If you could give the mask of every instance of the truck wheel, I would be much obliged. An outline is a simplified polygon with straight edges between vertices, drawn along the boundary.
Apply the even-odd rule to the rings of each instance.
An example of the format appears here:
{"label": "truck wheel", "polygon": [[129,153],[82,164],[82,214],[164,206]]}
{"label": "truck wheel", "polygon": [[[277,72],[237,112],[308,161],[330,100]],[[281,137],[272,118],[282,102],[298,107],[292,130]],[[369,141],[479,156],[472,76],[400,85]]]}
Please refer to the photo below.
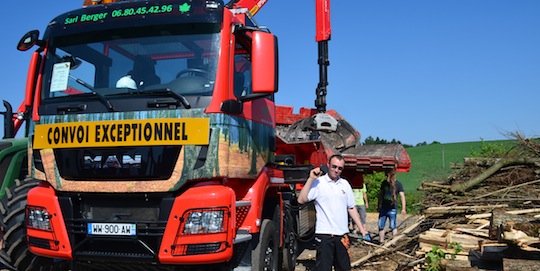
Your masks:
{"label": "truck wheel", "polygon": [[263,220],[263,221],[259,238],[259,241],[256,247],[252,253],[252,270],[257,271],[273,271],[278,270],[278,263],[279,239],[276,233],[275,225],[272,220],[267,219]]}
{"label": "truck wheel", "polygon": [[283,246],[283,270],[286,271],[293,271],[296,267],[296,261],[298,257],[298,242],[297,242],[293,232],[289,231],[288,231],[284,234],[286,234],[285,238],[285,242]]}
{"label": "truck wheel", "polygon": [[3,234],[4,247],[0,252],[0,259],[6,263],[6,267],[20,271],[24,270],[41,271],[47,270],[56,271],[61,271],[68,270],[68,264],[64,261],[56,262],[52,259],[34,255],[29,250],[26,242],[25,211],[27,199],[27,194],[30,189],[38,185],[38,181],[31,179],[25,179],[24,181],[16,180],[14,185],[5,191],[6,195],[1,199],[0,210],[1,214],[0,216],[3,226]]}
{"label": "truck wheel", "polygon": [[299,250],[297,241],[294,230],[294,226],[292,216],[290,212],[285,212],[284,221],[284,243],[282,251],[282,266],[283,270],[288,271],[294,271],[296,266],[298,251]]}
{"label": "truck wheel", "polygon": [[287,231],[286,234],[287,234],[286,238],[288,241],[284,244],[283,253],[282,251],[283,262],[282,266],[284,271],[294,271],[296,267],[298,248],[298,244],[293,232]]}

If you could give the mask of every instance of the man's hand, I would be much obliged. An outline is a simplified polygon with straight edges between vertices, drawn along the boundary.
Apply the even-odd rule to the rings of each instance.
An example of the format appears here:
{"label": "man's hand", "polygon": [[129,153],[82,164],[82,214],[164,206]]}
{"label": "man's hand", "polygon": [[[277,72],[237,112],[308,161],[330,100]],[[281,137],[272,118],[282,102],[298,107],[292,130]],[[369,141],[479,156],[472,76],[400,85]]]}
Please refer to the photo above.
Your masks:
{"label": "man's hand", "polygon": [[316,179],[323,174],[323,172],[320,167],[317,167],[315,168],[310,171],[310,174],[309,179],[315,180]]}
{"label": "man's hand", "polygon": [[360,232],[363,238],[365,239],[365,238],[368,233],[368,231],[366,231],[362,226],[361,228],[359,227],[360,228]]}
{"label": "man's hand", "polygon": [[298,196],[297,201],[300,204],[304,204],[308,202],[308,194],[311,188],[313,181],[323,174],[323,171],[318,167],[311,170],[310,173],[309,177],[306,181]]}
{"label": "man's hand", "polygon": [[401,211],[401,214],[406,214],[406,212],[407,214],[406,209],[403,208]]}

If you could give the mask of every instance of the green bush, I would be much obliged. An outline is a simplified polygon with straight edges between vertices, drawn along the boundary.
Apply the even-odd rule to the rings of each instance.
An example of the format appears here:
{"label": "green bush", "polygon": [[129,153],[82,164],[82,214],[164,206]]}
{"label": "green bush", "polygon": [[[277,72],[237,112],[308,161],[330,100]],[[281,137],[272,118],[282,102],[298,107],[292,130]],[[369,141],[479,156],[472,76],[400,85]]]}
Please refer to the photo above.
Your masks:
{"label": "green bush", "polygon": [[[381,183],[386,179],[385,172],[376,172],[376,173],[364,175],[364,181],[366,185],[369,204],[368,212],[377,212],[377,206]],[[419,207],[418,203],[421,202],[423,193],[414,191],[414,192],[405,191],[405,194],[407,206],[406,205],[407,213],[411,214],[415,214],[419,212]],[[399,203],[400,201],[399,197],[398,199]],[[401,210],[399,208],[398,212]]]}
{"label": "green bush", "polygon": [[378,195],[379,195],[381,183],[386,179],[385,173],[383,172],[374,172],[376,173],[364,175],[364,181],[366,185],[369,204],[369,208],[366,210],[369,212],[377,212]]}
{"label": "green bush", "polygon": [[514,147],[513,145],[506,142],[485,142],[482,138],[481,143],[479,150],[472,148],[471,153],[471,157],[494,158],[500,158],[508,156],[510,154]]}
{"label": "green bush", "polygon": [[432,245],[432,250],[426,254],[426,265],[427,263],[426,271],[439,271],[446,270],[442,262],[443,259],[455,260],[457,254],[461,252],[463,248],[462,245],[456,242],[451,242],[447,248],[455,250],[447,254],[436,245]]}

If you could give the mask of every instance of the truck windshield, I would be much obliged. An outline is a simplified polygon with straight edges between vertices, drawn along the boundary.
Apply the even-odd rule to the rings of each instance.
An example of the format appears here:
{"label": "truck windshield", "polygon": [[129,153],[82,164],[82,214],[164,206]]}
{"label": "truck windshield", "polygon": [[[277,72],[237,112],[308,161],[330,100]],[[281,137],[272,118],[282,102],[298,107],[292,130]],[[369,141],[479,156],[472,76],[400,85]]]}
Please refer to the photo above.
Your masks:
{"label": "truck windshield", "polygon": [[185,25],[144,27],[97,32],[58,37],[52,40],[47,52],[42,99],[73,96],[85,93],[94,93],[106,97],[142,93],[152,90],[165,89],[175,92],[183,96],[211,96],[214,87],[220,38],[219,33],[219,25],[207,23],[194,23]]}

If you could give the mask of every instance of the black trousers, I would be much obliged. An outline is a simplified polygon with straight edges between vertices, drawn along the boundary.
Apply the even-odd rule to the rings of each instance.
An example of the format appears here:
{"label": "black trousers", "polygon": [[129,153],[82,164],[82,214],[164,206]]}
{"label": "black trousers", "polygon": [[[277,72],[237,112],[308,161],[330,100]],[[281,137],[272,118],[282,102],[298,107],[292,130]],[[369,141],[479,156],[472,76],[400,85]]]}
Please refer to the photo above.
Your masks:
{"label": "black trousers", "polygon": [[336,271],[342,271],[351,270],[350,258],[348,250],[349,246],[349,240],[347,235],[337,235],[319,234],[315,234],[315,241],[317,245],[317,250],[315,271],[331,271],[333,266]]}

